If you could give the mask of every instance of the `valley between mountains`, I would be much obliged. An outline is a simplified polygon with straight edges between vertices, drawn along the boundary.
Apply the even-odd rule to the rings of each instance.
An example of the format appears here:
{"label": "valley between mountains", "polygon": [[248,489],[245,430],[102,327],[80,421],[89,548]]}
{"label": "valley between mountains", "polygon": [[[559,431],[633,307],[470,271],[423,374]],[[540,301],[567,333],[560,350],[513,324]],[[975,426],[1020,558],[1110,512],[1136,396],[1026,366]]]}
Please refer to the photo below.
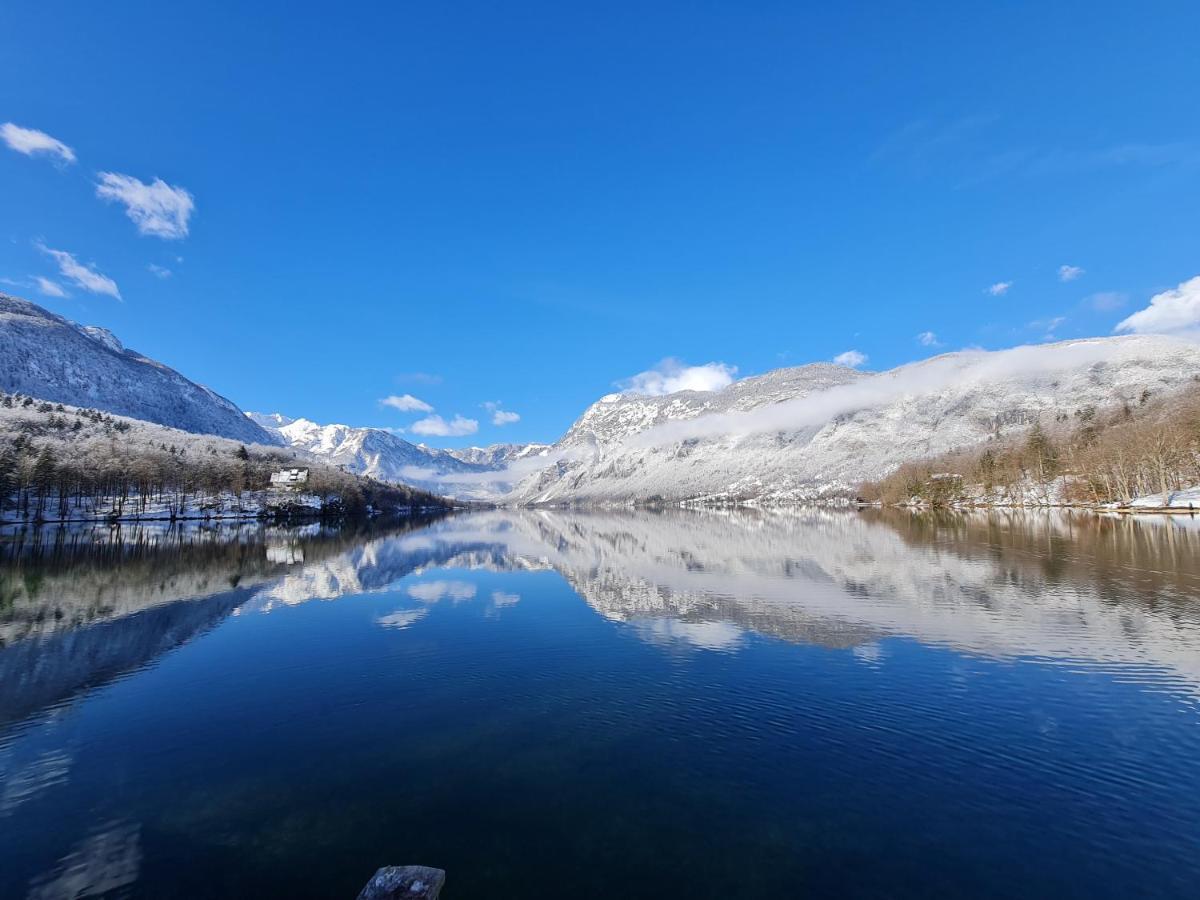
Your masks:
{"label": "valley between mountains", "polygon": [[[11,454],[35,459],[43,449],[67,444],[54,428],[30,418],[44,404],[98,411],[181,435],[177,444],[202,436],[279,455],[279,459],[320,465],[373,484],[395,485],[457,500],[525,505],[760,504],[842,500],[860,495],[864,486],[937,461],[1014,454],[1034,436],[1060,448],[1050,469],[1024,473],[1017,479],[1041,478],[1045,491],[1007,493],[1008,502],[1064,502],[1064,486],[1095,473],[1069,470],[1067,449],[1089,434],[1142,417],[1153,434],[1172,433],[1171,459],[1159,463],[1165,493],[1200,482],[1190,474],[1200,446],[1179,422],[1200,388],[1200,348],[1186,339],[1138,334],[1049,343],[998,351],[952,352],[879,373],[826,363],[785,368],[738,380],[718,391],[679,391],[654,397],[629,391],[602,396],[553,442],[442,449],[412,442],[386,429],[321,423],[280,413],[243,412],[236,404],[153,359],[126,348],[110,332],[74,323],[24,300],[0,294],[0,389],[10,397],[0,415],[0,439]],[[937,473],[930,469],[912,482],[917,495]],[[1145,488],[1150,475],[1128,481],[1123,493]],[[974,461],[954,478],[974,479]],[[1114,489],[1103,501],[1130,501]]]}

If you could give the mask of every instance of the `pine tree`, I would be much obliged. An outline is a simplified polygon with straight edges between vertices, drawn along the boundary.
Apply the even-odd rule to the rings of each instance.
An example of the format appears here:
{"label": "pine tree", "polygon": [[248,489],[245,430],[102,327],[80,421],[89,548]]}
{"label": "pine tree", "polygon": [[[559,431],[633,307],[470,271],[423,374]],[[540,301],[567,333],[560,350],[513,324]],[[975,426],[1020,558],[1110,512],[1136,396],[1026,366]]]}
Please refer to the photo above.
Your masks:
{"label": "pine tree", "polygon": [[44,446],[33,469],[32,480],[38,495],[38,511],[41,512],[44,508],[46,496],[55,483],[58,468],[55,456],[51,448]]}

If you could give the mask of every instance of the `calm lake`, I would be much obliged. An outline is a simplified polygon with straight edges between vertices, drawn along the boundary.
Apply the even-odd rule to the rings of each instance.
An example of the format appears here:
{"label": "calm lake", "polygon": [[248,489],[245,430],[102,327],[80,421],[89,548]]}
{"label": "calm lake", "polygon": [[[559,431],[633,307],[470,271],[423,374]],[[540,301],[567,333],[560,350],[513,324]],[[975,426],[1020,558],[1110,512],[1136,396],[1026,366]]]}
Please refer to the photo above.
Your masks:
{"label": "calm lake", "polygon": [[445,899],[518,897],[1200,897],[1200,522],[1058,514],[922,515],[796,510],[785,512],[483,512],[375,530],[132,527],[9,532],[0,537],[0,897],[353,897],[379,865],[414,863],[447,869]]}

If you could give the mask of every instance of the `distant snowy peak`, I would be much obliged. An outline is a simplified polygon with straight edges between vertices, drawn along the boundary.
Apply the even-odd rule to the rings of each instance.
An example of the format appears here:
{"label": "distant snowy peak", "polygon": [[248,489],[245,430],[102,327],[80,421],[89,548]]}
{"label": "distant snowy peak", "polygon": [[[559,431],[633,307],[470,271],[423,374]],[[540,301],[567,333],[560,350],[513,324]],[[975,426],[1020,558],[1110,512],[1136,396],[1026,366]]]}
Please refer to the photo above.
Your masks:
{"label": "distant snowy peak", "polygon": [[498,469],[508,465],[515,461],[532,457],[548,455],[552,445],[540,443],[501,443],[483,447],[472,447],[444,451],[463,462],[492,469]]}
{"label": "distant snowy peak", "polygon": [[444,475],[474,475],[489,471],[491,467],[460,458],[454,452],[414,444],[386,430],[337,424],[320,424],[304,418],[294,418],[277,413],[264,414],[250,412],[247,416],[273,433],[281,444],[300,450],[353,473],[392,483],[406,484],[446,495],[465,498],[481,495],[484,491],[471,482],[461,484],[441,481]]}
{"label": "distant snowy peak", "polygon": [[128,349],[106,328],[79,325],[25,300],[0,293],[0,389],[54,402],[91,408],[199,434],[210,434],[250,443],[271,443],[271,434],[246,417],[234,403],[166,366]]}
{"label": "distant snowy peak", "polygon": [[277,430],[285,426],[292,424],[295,420],[278,413],[264,414],[252,412],[246,412],[245,415],[252,421],[264,429],[273,430]]}

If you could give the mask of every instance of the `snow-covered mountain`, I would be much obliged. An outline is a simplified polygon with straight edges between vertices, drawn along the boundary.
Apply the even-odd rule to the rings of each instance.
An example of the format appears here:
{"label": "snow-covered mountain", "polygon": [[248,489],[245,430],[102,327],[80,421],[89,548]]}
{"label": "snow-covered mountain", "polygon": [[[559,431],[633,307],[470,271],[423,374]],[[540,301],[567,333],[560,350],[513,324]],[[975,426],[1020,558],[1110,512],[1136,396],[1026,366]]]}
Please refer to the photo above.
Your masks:
{"label": "snow-covered mountain", "polygon": [[687,391],[661,396],[609,394],[589,408],[547,455],[554,464],[524,477],[508,499],[520,503],[627,503],[651,500],[801,500],[848,493],[861,481],[881,477],[905,462],[971,446],[1064,415],[1139,400],[1144,390],[1156,394],[1194,387],[1200,376],[1200,347],[1188,341],[1161,336],[1141,335],[1060,342],[991,353],[969,351],[947,354],[882,373],[865,373],[827,363],[780,370],[742,380],[718,392]]}
{"label": "snow-covered mountain", "polygon": [[462,461],[489,469],[500,469],[518,460],[548,455],[552,445],[540,443],[521,444],[517,443],[501,443],[482,447],[474,447],[446,450],[449,454]]}
{"label": "snow-covered mountain", "polygon": [[[348,471],[387,482],[407,484],[459,499],[490,499],[509,491],[512,486],[500,473],[509,463],[548,451],[549,444],[499,444],[486,447],[445,450],[412,443],[386,430],[337,424],[322,425],[303,418],[292,418],[279,413],[266,414],[250,412],[247,417],[274,435],[279,443],[309,453],[322,460],[342,467]],[[464,481],[443,480],[455,477],[467,477]]]}
{"label": "snow-covered mountain", "polygon": [[81,326],[25,300],[0,293],[0,390],[80,407],[94,408],[199,434],[210,434],[251,443],[271,443],[273,437],[245,416],[234,403],[168,367],[122,346],[112,333],[96,326]]}
{"label": "snow-covered mountain", "polygon": [[478,471],[482,468],[460,460],[446,451],[414,444],[386,430],[337,424],[322,425],[305,418],[292,418],[278,413],[264,414],[251,412],[246,415],[258,425],[274,433],[284,445],[303,450],[350,471],[385,481],[413,483],[414,479],[428,480],[430,476],[456,472]]}
{"label": "snow-covered mountain", "polygon": [[[1200,535],[1182,522],[1150,517],[1128,523],[1130,543],[1144,548],[1147,560],[1138,569],[1109,566],[1112,531],[1100,518],[1052,514],[974,513],[940,526],[931,517],[886,511],[880,514],[798,508],[773,510],[669,511],[560,510],[494,511],[444,519],[422,532],[396,540],[419,551],[435,547],[470,548],[438,564],[445,567],[523,570],[552,567],[603,617],[627,624],[649,642],[718,650],[735,650],[752,633],[827,647],[857,647],[867,661],[882,653],[878,639],[901,634],[990,658],[1051,657],[1105,665],[1120,661],[1170,673],[1189,693],[1200,696],[1200,658],[1182,612],[1194,592],[1194,567],[1173,562],[1200,550]],[[1032,550],[1069,535],[1073,550],[1050,572]],[[1162,605],[1140,602],[1148,582],[1162,599]],[[1007,536],[1001,549],[994,538],[997,527]],[[1172,539],[1151,532],[1170,530]]]}

